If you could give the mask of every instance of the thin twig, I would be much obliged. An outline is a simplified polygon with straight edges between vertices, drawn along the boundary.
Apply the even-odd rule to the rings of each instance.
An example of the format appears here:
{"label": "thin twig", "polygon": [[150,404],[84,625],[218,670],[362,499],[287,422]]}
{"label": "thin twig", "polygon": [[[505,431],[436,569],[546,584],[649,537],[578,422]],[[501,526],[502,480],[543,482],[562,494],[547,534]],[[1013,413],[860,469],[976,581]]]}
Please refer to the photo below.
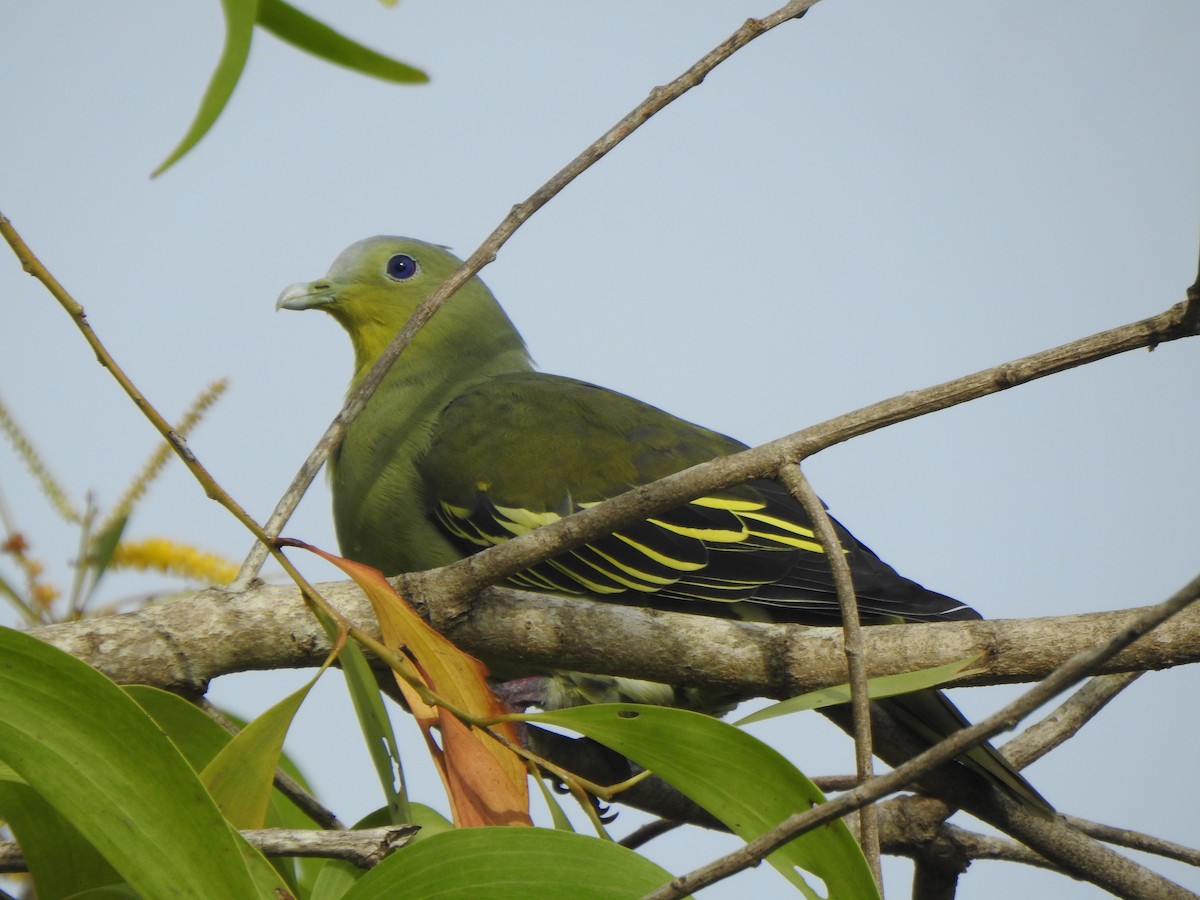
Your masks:
{"label": "thin twig", "polygon": [[[756,864],[791,839],[903,787],[931,769],[956,757],[971,747],[1011,727],[1024,716],[1091,672],[1101,662],[1200,598],[1200,575],[1162,603],[1147,608],[1137,619],[1100,646],[1077,654],[1042,681],[996,713],[958,732],[888,773],[812,809],[795,815],[738,850],[675,879],[648,895],[645,900],[676,900]],[[1102,887],[1122,893],[1128,872],[1120,872],[1113,866],[1100,871],[1076,873]],[[1129,866],[1149,876],[1166,892],[1162,896],[1181,896],[1177,885],[1125,860]]]}
{"label": "thin twig", "polygon": [[406,824],[369,829],[322,831],[291,829],[264,829],[243,831],[242,836],[268,856],[277,857],[311,857],[341,859],[363,869],[374,867],[394,850],[409,843],[420,829],[417,825]]}
{"label": "thin twig", "polygon": [[855,775],[834,775],[810,776],[810,780],[824,793],[836,793],[852,789],[858,785],[859,781]]}
{"label": "thin twig", "polygon": [[1195,867],[1200,867],[1200,850],[1177,843],[1135,831],[1107,825],[1067,815],[1067,820],[1072,826],[1097,839],[1105,842],[1183,862]]}
{"label": "thin twig", "polygon": [[102,366],[107,368],[127,395],[185,464],[193,476],[198,480],[208,496],[223,506],[260,540],[269,542],[269,538],[253,518],[225,491],[220,487],[195,456],[182,438],[133,383],[109,352],[87,320],[85,308],[75,300],[40,261],[28,246],[7,217],[0,213],[0,233],[9,244],[26,272],[42,283],[54,298],[70,316]]}
{"label": "thin twig", "polygon": [[[6,217],[0,212],[0,233],[12,248],[26,272],[39,280],[70,315],[102,366],[106,367],[124,390],[204,488],[207,495],[226,509],[262,543],[298,587],[305,602],[320,622],[331,631],[344,631],[361,643],[403,677],[409,663],[342,616],[300,573],[280,549],[285,544],[269,537],[258,523],[217,483],[187,446],[186,442],[148,401],[110,354],[88,322],[84,308],[74,299],[39,260]],[[433,696],[417,679],[413,686],[429,704],[444,706],[466,721],[465,714]]]}
{"label": "thin twig", "polygon": [[1074,735],[1109,702],[1144,673],[1140,671],[1093,676],[1069,698],[1040,721],[1032,725],[1002,747],[1001,752],[1019,771],[1041,758]]}
{"label": "thin twig", "polygon": [[[406,824],[358,830],[335,830],[267,829],[245,830],[240,833],[248,842],[270,857],[307,857],[339,859],[364,869],[372,868],[396,849],[410,843],[420,826]],[[15,842],[0,841],[0,873],[8,874],[27,871],[27,866],[20,848]]]}
{"label": "thin twig", "polygon": [[[842,546],[823,504],[810,485],[798,464],[788,464],[780,468],[777,476],[803,508],[813,525],[816,536],[823,550],[832,575],[841,612],[845,654],[850,685],[857,777],[860,785],[867,783],[874,775],[874,760],[870,705],[867,686],[868,672],[861,625],[851,571]],[[872,804],[859,811],[859,838],[865,856],[881,892],[883,883],[880,861],[878,812]]]}
{"label": "thin twig", "polygon": [[[277,537],[325,461],[340,442],[348,426],[362,410],[394,362],[425,323],[465,283],[496,258],[497,252],[520,226],[574,180],[665,107],[702,82],[713,69],[750,42],[788,20],[800,17],[819,0],[794,0],[762,19],[749,19],[729,37],[665,86],[653,88],[648,97],[522,202],[514,205],[507,216],[451,276],[423,301],[367,373],[317,443],[266,522],[265,529],[270,536]],[[253,546],[233,587],[242,587],[257,575],[267,554],[261,544]]]}

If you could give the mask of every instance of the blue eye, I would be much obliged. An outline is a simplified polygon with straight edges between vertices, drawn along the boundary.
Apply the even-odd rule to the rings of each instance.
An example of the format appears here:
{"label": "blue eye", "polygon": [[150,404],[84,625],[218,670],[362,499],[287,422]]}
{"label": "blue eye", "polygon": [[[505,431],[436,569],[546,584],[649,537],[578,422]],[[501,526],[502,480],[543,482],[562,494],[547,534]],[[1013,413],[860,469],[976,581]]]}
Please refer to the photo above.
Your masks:
{"label": "blue eye", "polygon": [[391,257],[387,262],[386,271],[388,276],[397,280],[406,280],[414,276],[418,270],[418,264],[412,257],[404,254],[398,254]]}

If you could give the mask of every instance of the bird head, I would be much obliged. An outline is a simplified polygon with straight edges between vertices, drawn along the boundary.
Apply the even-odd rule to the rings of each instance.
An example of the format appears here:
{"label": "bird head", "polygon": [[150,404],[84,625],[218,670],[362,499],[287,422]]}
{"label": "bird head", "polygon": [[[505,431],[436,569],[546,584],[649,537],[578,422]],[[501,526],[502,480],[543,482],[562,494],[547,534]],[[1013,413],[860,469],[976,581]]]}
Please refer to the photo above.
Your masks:
{"label": "bird head", "polygon": [[[461,261],[443,247],[403,237],[377,236],[354,243],[339,255],[324,277],[316,281],[291,284],[279,295],[275,308],[293,310],[321,309],[333,316],[349,333],[355,352],[356,381],[370,367],[424,299],[460,267]],[[454,347],[456,354],[472,354],[474,344],[479,345],[475,352],[483,355],[514,350],[525,353],[521,339],[487,287],[477,278],[472,278],[460,288],[443,309],[420,331],[416,342]]]}

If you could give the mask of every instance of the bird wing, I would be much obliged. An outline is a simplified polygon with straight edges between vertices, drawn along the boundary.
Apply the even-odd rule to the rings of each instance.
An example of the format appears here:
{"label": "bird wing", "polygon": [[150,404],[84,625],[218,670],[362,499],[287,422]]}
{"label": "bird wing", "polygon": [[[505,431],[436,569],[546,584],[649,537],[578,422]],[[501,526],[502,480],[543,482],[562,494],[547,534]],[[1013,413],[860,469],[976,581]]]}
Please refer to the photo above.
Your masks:
{"label": "bird wing", "polygon": [[[571,379],[536,372],[495,377],[463,393],[442,412],[429,449],[418,465],[428,513],[464,553],[475,552],[692,465],[745,449],[745,445],[624,395]],[[756,481],[699,498],[594,540],[511,577],[512,584],[540,591],[589,595],[747,618],[836,624],[840,617],[828,561],[803,509],[784,488],[771,481]],[[904,578],[835,523],[852,572],[864,622],[979,618],[971,608]]]}

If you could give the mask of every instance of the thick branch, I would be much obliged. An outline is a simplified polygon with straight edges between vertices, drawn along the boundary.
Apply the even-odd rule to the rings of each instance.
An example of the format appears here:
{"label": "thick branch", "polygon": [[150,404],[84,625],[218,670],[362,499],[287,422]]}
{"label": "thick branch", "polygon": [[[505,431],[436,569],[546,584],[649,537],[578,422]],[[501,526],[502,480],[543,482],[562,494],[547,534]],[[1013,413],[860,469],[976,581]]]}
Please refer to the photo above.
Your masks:
{"label": "thick branch", "polygon": [[[846,680],[840,629],[738,622],[500,589],[488,589],[468,616],[447,631],[459,645],[499,667],[529,671],[546,666],[646,678],[727,690],[743,696],[783,697]],[[313,666],[322,661],[329,649],[326,637],[291,586],[258,585],[238,595],[214,589],[123,615],[43,627],[31,633],[90,663],[120,683],[145,683],[176,690],[202,692],[212,678],[240,671]],[[1136,615],[1137,609],[1071,616],[916,625],[872,626],[863,631],[872,675],[915,670],[979,655],[984,673],[963,681],[968,684],[1037,681],[1076,652],[1099,644]],[[1153,670],[1200,661],[1200,610],[1188,609],[1105,664],[1103,672]],[[328,600],[349,618],[374,631],[369,604],[351,581],[318,585]]]}

